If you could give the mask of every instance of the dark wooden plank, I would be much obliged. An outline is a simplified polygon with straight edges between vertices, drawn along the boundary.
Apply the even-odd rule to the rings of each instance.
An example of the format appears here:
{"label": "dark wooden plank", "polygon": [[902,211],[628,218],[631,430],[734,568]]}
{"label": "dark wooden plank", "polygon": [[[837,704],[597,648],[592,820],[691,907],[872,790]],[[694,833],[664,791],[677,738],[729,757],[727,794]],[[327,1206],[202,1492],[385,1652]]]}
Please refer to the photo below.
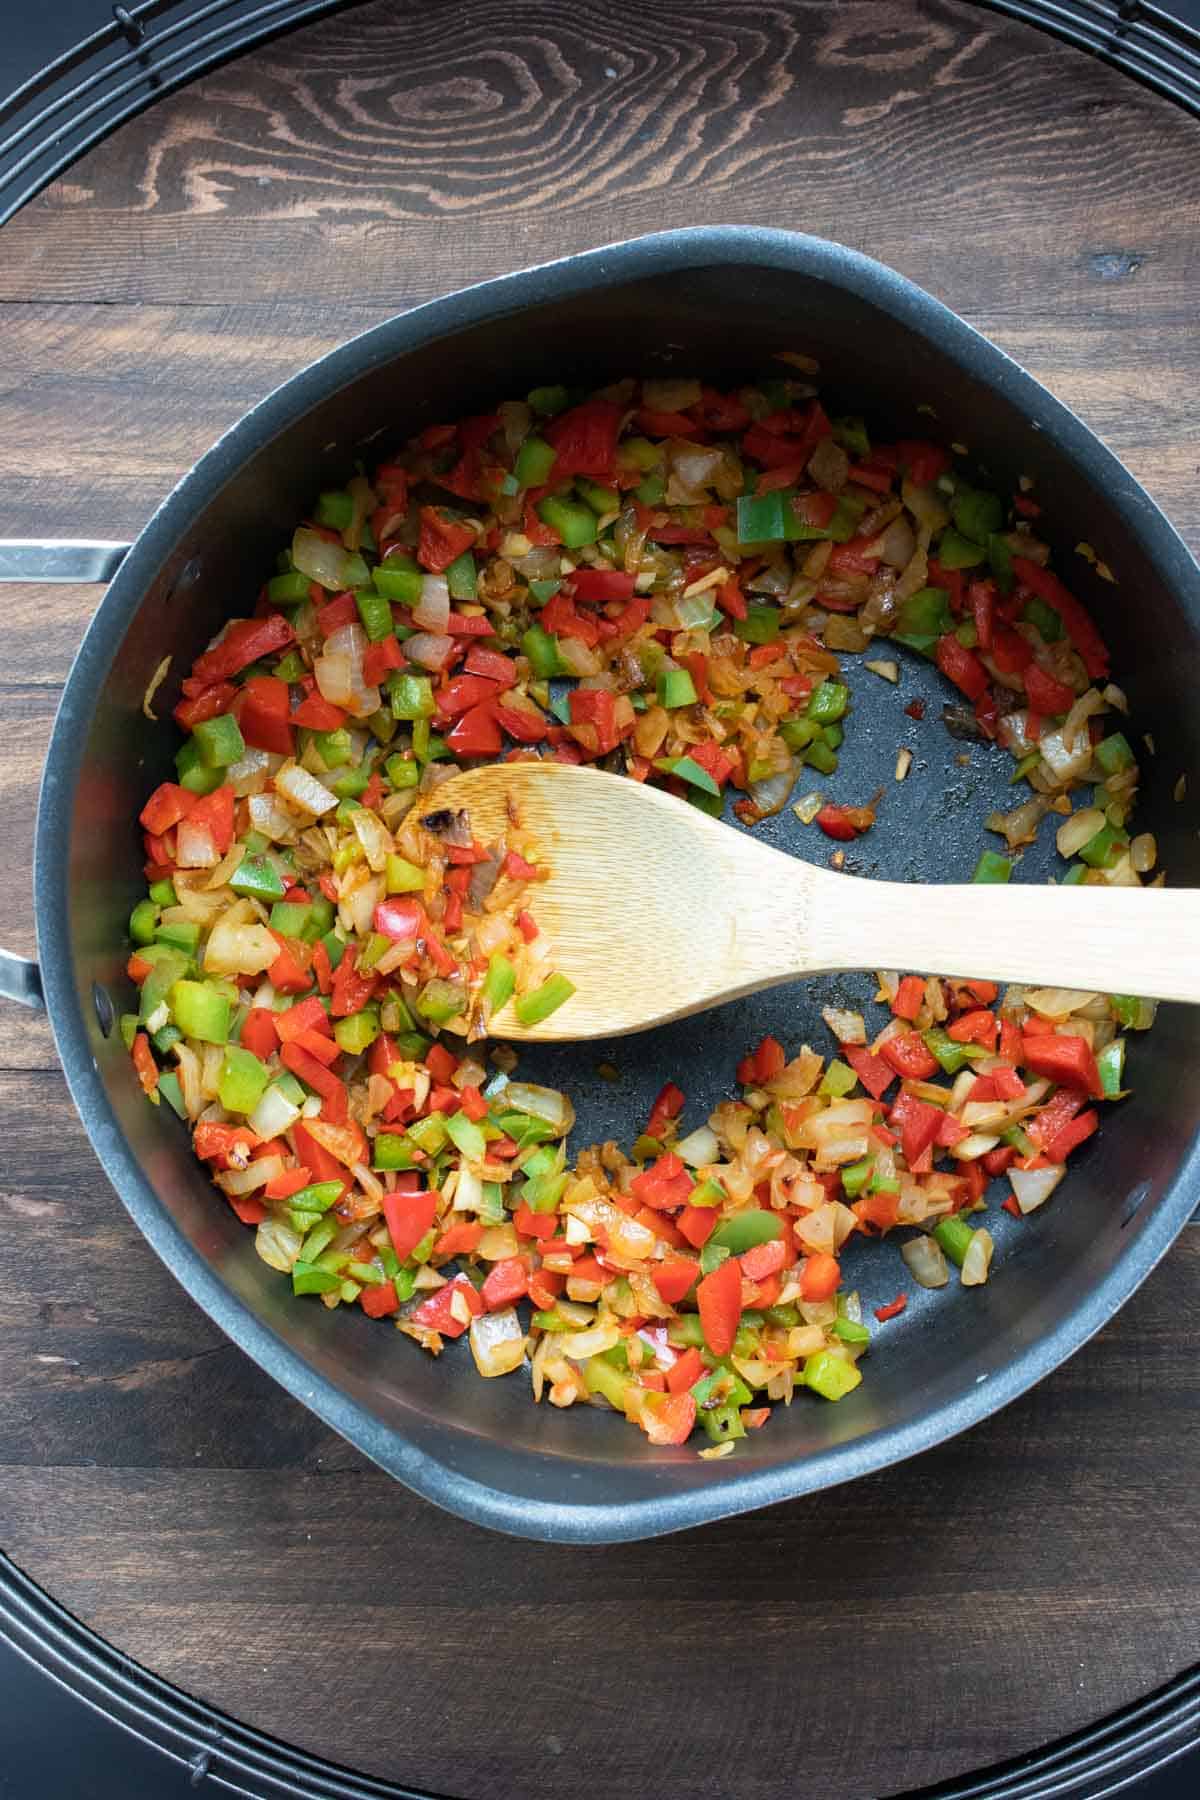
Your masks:
{"label": "dark wooden plank", "polygon": [[[601,1792],[644,1787],[648,1759],[700,1796],[772,1797],[796,1774],[834,1800],[899,1790],[1021,1751],[1144,1693],[1199,1656],[1192,1426],[1200,1234],[1189,1233],[1118,1321],[1038,1391],[959,1442],[852,1488],[661,1543],[590,1551],[518,1544],[482,1533],[409,1498],[262,1377],[184,1297],[138,1236],[97,1166],[56,1071],[48,1026],[8,1008],[0,1056],[0,1543],[59,1598],[134,1657],[250,1722],[359,1767],[480,1800],[552,1793],[581,1769]],[[464,0],[452,17],[426,0],[375,0],[233,63],[130,123],[8,226],[0,274],[8,376],[0,385],[5,534],[131,536],[191,462],[263,392],[357,329],[463,282],[647,229],[739,218],[823,232],[891,261],[996,338],[1103,433],[1197,546],[1194,254],[1200,210],[1194,123],[1098,64],[958,0],[661,4]],[[9,852],[0,867],[5,944],[32,949],[28,872],[37,779],[58,688],[99,589],[8,589],[0,704],[8,748],[0,792]]]}

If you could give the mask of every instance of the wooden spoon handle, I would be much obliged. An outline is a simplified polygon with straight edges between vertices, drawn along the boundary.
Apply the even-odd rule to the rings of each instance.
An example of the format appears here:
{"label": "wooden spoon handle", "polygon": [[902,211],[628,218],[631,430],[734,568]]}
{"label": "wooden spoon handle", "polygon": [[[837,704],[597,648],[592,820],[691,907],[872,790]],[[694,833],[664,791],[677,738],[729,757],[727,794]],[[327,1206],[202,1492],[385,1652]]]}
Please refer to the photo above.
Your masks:
{"label": "wooden spoon handle", "polygon": [[972,885],[920,886],[823,875],[806,924],[805,967],[812,970],[887,968],[1127,994],[1200,1003],[1200,890],[1080,886]]}

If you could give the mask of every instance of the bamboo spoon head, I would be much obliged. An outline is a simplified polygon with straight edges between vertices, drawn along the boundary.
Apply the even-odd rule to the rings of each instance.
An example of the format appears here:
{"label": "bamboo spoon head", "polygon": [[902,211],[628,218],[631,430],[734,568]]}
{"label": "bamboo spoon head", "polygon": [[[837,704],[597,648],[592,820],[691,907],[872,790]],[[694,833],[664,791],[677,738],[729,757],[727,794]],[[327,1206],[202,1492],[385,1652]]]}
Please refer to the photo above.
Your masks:
{"label": "bamboo spoon head", "polygon": [[803,867],[669,795],[612,774],[546,762],[485,765],[446,780],[423,806],[423,814],[448,807],[467,810],[475,840],[492,845],[518,820],[551,875],[530,892],[529,908],[553,949],[546,968],[563,972],[577,991],[557,1012],[531,1030],[520,1027],[509,1005],[492,1020],[488,1034],[514,1040],[565,1041],[622,1035],[695,1012],[763,985],[762,951],[778,966],[781,921],[769,874],[774,864],[801,871]]}

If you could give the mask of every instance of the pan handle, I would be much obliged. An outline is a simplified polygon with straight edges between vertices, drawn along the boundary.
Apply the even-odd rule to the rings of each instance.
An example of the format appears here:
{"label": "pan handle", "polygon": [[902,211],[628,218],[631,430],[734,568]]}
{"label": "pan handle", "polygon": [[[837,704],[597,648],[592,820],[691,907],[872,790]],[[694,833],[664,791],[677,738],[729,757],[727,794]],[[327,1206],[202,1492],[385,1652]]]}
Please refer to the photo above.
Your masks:
{"label": "pan handle", "polygon": [[0,949],[0,997],[17,1001],[27,1006],[40,1009],[45,1005],[40,970],[37,962]]}
{"label": "pan handle", "polygon": [[[44,540],[0,539],[0,582],[49,583],[105,583],[111,580],[131,547],[125,543],[96,540]],[[0,998],[9,999],[40,1009],[45,1003],[40,972],[37,962],[0,949]]]}
{"label": "pan handle", "polygon": [[49,583],[106,583],[112,579],[128,552],[130,544],[97,540],[46,540],[0,539],[0,582]]}

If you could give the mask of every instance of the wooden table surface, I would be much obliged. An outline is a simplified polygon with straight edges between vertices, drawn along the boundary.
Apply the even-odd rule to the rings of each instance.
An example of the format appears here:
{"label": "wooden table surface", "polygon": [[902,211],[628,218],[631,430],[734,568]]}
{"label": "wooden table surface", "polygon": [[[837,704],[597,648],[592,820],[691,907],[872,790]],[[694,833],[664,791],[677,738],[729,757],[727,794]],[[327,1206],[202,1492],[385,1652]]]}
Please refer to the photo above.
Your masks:
{"label": "wooden table surface", "polygon": [[[208,1323],[144,1246],[100,1172],[68,1100],[45,1023],[7,1008],[0,1054],[0,1546],[88,1624],[154,1670],[255,1725],[361,1769],[471,1800],[549,1795],[582,1778],[596,1793],[641,1792],[661,1778],[696,1796],[774,1797],[797,1786],[835,1800],[892,1793],[1027,1750],[1146,1693],[1200,1657],[1200,1495],[1193,1442],[1200,1233],[1189,1231],[1117,1322],[1039,1389],[959,1442],[843,1490],[663,1542],[596,1550],[528,1545],[481,1533],[408,1496],[277,1389]],[[1196,123],[1114,72],[1028,29],[954,0],[688,0],[372,1],[239,59],[127,125],[18,216],[3,234],[0,533],[131,537],[178,476],[250,403],[319,352],[396,310],[483,276],[652,228],[725,220],[804,228],[872,252],[936,293],[1023,362],[1108,439],[1196,548],[1200,541],[1194,397],[1200,166]],[[59,686],[97,590],[4,589],[0,890],[7,946],[32,949],[28,874],[36,782]]]}

